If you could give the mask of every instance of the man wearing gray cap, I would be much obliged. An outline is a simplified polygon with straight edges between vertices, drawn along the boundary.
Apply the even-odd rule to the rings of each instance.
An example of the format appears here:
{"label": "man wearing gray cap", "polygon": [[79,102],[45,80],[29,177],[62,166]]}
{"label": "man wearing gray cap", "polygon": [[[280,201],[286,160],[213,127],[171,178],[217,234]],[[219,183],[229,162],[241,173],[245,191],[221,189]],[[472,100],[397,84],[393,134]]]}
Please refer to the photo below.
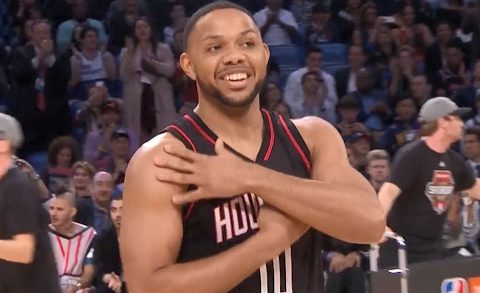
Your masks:
{"label": "man wearing gray cap", "polygon": [[42,211],[34,182],[14,164],[13,155],[14,150],[21,146],[23,139],[22,131],[18,122],[13,117],[0,113],[0,293],[23,292],[36,292],[55,293],[59,292],[55,263],[46,230],[41,226],[41,215]]}
{"label": "man wearing gray cap", "polygon": [[[458,153],[449,147],[462,138],[464,125],[461,117],[470,112],[471,108],[461,108],[448,98],[444,97],[437,97],[429,100],[422,106],[419,115],[419,119],[422,125],[422,137],[400,149],[396,155],[393,163],[390,177],[379,191],[379,198],[388,216],[387,221],[388,229],[392,230],[405,238],[409,263],[427,261],[442,258],[443,250],[441,237],[448,210],[453,197],[459,192],[467,192],[470,196],[480,199],[480,187],[471,168]],[[386,267],[395,264],[395,253],[387,242],[381,249],[382,256],[381,261]]]}

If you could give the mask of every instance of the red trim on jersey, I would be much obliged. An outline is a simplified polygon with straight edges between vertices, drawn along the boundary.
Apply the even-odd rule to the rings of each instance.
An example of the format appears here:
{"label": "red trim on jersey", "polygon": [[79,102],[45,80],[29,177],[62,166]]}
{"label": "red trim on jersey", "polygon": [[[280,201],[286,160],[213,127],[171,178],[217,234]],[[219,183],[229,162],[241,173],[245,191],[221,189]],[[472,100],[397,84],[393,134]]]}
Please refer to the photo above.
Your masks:
{"label": "red trim on jersey", "polygon": [[92,229],[89,236],[88,240],[89,244],[92,239],[94,235],[94,232],[96,232]]}
{"label": "red trim on jersey", "polygon": [[62,252],[62,257],[65,257],[65,253],[61,240],[59,236],[56,236],[56,238],[58,245],[60,248],[61,254]]}
{"label": "red trim on jersey", "polygon": [[71,244],[71,240],[68,240],[67,252],[66,257],[64,268],[64,270],[63,274],[67,274],[68,265],[70,253]]}
{"label": "red trim on jersey", "polygon": [[191,123],[198,132],[210,143],[214,145],[216,144],[215,140],[206,133],[195,120],[188,115],[185,115],[184,118]]}
{"label": "red trim on jersey", "polygon": [[289,139],[298,153],[302,159],[308,171],[312,170],[311,169],[311,165],[305,154],[301,148],[298,143],[293,136],[285,121],[281,115],[279,115],[279,119],[282,125],[286,132]]}
{"label": "red trim on jersey", "polygon": [[78,262],[78,257],[81,244],[82,239],[82,235],[83,233],[79,235],[75,255],[73,268],[75,268]]}
{"label": "red trim on jersey", "polygon": [[270,138],[269,145],[268,147],[265,155],[264,158],[265,161],[269,159],[273,148],[275,137],[273,126],[273,124],[271,116],[269,112],[263,109],[262,110],[266,115],[267,116],[270,133]]}
{"label": "red trim on jersey", "polygon": [[193,211],[193,208],[195,204],[193,201],[192,204],[191,202],[184,217],[184,221],[185,220],[190,216],[192,211]]}
{"label": "red trim on jersey", "polygon": [[195,146],[190,138],[185,132],[175,125],[171,125],[167,127],[168,128],[166,129],[171,128],[175,130],[179,133],[185,138],[192,148],[192,150],[196,152],[196,150]]}

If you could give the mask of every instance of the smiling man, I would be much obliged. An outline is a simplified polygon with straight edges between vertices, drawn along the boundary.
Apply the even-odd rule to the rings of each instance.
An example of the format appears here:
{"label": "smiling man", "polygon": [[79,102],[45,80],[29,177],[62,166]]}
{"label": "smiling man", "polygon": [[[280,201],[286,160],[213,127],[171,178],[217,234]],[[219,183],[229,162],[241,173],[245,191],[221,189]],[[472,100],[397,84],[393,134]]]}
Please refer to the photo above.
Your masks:
{"label": "smiling man", "polygon": [[326,121],[313,117],[290,121],[270,112],[260,110],[258,94],[265,78],[269,52],[251,15],[244,9],[232,3],[222,1],[205,6],[192,16],[185,28],[185,51],[181,56],[181,65],[186,74],[198,84],[199,104],[195,110],[167,128],[165,132],[143,145],[130,162],[126,176],[120,246],[129,292],[323,292],[319,231],[350,242],[369,243],[379,240],[384,228],[384,214],[373,190],[365,179],[349,165],[343,143],[337,131]]}

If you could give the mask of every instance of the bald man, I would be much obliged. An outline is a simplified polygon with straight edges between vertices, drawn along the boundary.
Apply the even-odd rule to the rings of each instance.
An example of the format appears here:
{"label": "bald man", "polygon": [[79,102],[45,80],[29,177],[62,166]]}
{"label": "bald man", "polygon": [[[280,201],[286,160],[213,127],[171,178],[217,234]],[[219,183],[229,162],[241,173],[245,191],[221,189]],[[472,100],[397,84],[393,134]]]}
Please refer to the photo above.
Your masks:
{"label": "bald man", "polygon": [[77,199],[76,208],[77,206],[77,216],[75,217],[75,221],[82,224],[93,227],[99,233],[105,228],[108,221],[110,204],[113,190],[113,179],[110,173],[104,171],[95,173],[93,180],[93,187],[91,191],[91,196],[83,197]]}

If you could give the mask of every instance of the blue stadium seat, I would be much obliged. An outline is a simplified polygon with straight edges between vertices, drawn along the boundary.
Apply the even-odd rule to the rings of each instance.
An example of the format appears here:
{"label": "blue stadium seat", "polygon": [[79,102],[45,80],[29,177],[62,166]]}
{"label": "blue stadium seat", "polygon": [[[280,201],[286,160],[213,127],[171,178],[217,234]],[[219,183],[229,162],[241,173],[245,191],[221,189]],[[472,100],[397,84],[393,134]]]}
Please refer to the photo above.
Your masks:
{"label": "blue stadium seat", "polygon": [[37,173],[41,174],[47,169],[48,165],[48,156],[47,152],[38,152],[31,154],[25,158],[26,161],[30,163]]}
{"label": "blue stadium seat", "polygon": [[269,46],[271,56],[275,58],[275,60],[280,68],[285,67],[300,66],[302,62],[299,59],[299,49],[294,45],[284,45],[280,46]]}
{"label": "blue stadium seat", "polygon": [[295,71],[302,67],[299,66],[289,66],[285,67],[281,67],[280,69],[279,80],[281,90],[283,90],[285,86],[287,80],[290,74]]}
{"label": "blue stadium seat", "polygon": [[347,62],[347,51],[348,49],[346,44],[340,43],[327,43],[319,46],[323,51],[323,63],[324,65],[331,64],[346,64]]}

